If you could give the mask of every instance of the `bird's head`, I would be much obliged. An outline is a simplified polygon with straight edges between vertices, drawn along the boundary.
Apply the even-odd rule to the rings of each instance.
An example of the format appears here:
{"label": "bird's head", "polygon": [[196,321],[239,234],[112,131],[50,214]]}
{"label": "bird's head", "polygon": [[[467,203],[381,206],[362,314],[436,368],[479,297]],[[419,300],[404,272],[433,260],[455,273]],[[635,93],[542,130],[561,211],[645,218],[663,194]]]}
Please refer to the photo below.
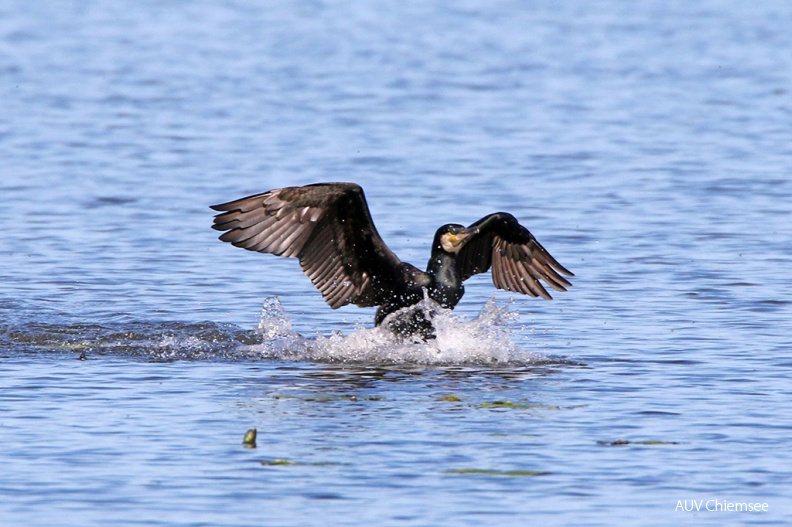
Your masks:
{"label": "bird's head", "polygon": [[454,254],[458,252],[478,231],[477,229],[470,229],[458,224],[446,224],[439,228],[436,232],[433,246],[435,250],[441,250],[447,253]]}

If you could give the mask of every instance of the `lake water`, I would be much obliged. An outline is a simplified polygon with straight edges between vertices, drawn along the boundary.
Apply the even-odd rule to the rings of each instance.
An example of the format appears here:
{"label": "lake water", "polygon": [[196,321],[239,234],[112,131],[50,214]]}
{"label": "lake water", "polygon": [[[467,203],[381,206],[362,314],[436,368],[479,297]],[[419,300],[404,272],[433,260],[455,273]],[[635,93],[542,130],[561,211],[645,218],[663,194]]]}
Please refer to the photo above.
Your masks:
{"label": "lake water", "polygon": [[[322,526],[333,525],[783,525],[792,515],[792,174],[792,10],[787,2],[352,2],[228,1],[0,2],[0,229],[0,525]],[[374,309],[329,309],[293,260],[246,252],[217,241],[209,205],[278,187],[319,181],[355,181],[364,186],[377,228],[402,260],[424,267],[435,228],[446,222],[470,223],[498,209],[513,212],[575,277],[573,287],[549,302],[494,290],[489,274],[472,278],[459,308],[441,318],[437,343],[398,346],[371,328]],[[766,503],[765,511],[729,512],[734,503]],[[243,447],[242,438],[252,427],[258,430],[257,449]]]}

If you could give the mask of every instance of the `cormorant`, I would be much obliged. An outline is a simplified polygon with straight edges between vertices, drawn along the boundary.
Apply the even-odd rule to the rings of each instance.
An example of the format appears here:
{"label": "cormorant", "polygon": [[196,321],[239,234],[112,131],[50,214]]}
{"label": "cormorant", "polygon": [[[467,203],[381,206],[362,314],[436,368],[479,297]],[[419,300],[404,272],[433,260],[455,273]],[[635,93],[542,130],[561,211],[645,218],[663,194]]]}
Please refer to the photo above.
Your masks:
{"label": "cormorant", "polygon": [[[350,303],[364,307],[379,306],[374,323],[379,326],[389,314],[420,302],[425,294],[444,308],[453,309],[464,294],[463,282],[473,275],[491,270],[496,288],[550,300],[551,296],[539,280],[543,280],[555,290],[564,291],[572,284],[558,273],[575,276],[554,259],[527,229],[509,213],[499,212],[484,217],[467,227],[457,224],[445,224],[436,231],[426,272],[399,259],[385,244],[374,226],[362,188],[355,183],[320,183],[305,186],[280,188],[211,207],[220,213],[214,217],[213,228],[224,232],[219,239],[248,250],[298,258],[302,269],[333,310]],[[400,334],[418,333],[425,338],[434,337],[432,325],[421,313],[412,313],[412,319],[389,328]]]}

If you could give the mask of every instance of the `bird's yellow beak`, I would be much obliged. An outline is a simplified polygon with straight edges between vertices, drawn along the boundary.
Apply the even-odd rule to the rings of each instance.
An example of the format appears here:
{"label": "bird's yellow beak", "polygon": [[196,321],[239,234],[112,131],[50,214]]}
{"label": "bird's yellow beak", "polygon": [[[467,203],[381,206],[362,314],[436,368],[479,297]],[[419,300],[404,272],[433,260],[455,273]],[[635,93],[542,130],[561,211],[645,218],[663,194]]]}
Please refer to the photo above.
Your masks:
{"label": "bird's yellow beak", "polygon": [[467,238],[474,234],[474,231],[465,231],[465,232],[454,234],[448,234],[448,240],[454,248],[458,247],[465,242]]}

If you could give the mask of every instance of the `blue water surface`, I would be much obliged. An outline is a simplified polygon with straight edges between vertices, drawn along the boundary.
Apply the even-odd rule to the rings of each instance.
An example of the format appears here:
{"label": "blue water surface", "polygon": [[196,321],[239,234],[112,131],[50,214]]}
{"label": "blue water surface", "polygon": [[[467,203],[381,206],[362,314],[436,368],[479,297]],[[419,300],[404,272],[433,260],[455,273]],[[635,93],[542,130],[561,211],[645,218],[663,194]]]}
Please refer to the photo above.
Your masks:
{"label": "blue water surface", "polygon": [[[792,230],[792,10],[785,2],[520,2],[125,1],[0,2],[0,428],[0,525],[289,526],[366,525],[784,525],[792,515],[792,338]],[[468,224],[495,210],[511,211],[575,277],[573,287],[550,302],[494,290],[489,274],[474,277],[454,314],[442,313],[436,343],[397,345],[372,328],[374,308],[329,309],[295,261],[246,252],[217,241],[208,206],[269,189],[320,181],[355,181],[364,187],[378,231],[399,257],[423,268],[435,228],[448,221]],[[729,512],[728,503],[766,503],[764,512]],[[243,447],[243,434],[258,430],[257,449]]]}

